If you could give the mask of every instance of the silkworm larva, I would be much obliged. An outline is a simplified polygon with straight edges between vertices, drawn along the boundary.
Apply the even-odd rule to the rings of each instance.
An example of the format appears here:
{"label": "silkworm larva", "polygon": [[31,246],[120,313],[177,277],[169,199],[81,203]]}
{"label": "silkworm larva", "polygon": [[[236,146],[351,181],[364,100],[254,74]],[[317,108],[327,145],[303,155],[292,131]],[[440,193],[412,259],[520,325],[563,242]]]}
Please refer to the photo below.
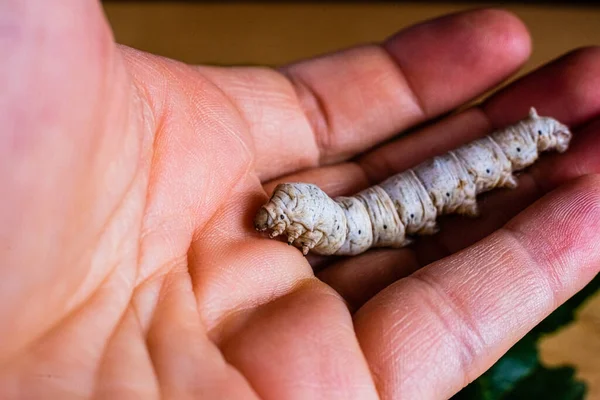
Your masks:
{"label": "silkworm larva", "polygon": [[437,232],[436,220],[439,215],[453,213],[474,217],[478,215],[476,195],[499,187],[516,188],[517,182],[513,172],[522,170],[535,162],[540,152],[552,150],[563,152],[567,150],[572,135],[568,127],[552,118],[538,116],[535,108],[531,108],[528,117],[515,124],[495,132],[488,136],[474,141],[444,155],[435,157],[411,169],[393,176],[379,184],[366,189],[351,197],[331,198],[315,185],[304,183],[286,183],[278,185],[269,201],[259,209],[254,221],[257,231],[270,230],[270,238],[286,233],[289,243],[301,249],[305,255],[311,250],[317,254],[330,255],[356,255],[375,247],[400,248],[410,243],[414,235],[425,235]]}

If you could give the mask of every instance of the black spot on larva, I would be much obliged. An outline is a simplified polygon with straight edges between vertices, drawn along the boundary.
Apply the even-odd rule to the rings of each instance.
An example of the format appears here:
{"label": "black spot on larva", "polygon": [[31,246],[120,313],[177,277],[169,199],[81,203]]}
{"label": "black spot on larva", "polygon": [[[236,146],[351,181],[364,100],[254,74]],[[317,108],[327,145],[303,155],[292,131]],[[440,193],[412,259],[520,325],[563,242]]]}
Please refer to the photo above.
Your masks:
{"label": "black spot on larva", "polygon": [[410,218],[414,218],[414,214],[410,214]]}
{"label": "black spot on larva", "polygon": [[341,229],[340,228],[339,224],[337,227],[337,230]]}
{"label": "black spot on larva", "polygon": [[446,192],[446,196],[449,197],[450,197],[450,193],[448,192]]}
{"label": "black spot on larva", "polygon": [[358,232],[359,236],[361,234],[361,230],[359,230]]}
{"label": "black spot on larva", "polygon": [[285,218],[283,214],[281,214],[280,217],[281,221],[282,220]]}
{"label": "black spot on larva", "polygon": [[489,173],[487,174],[491,173],[490,169],[488,169],[490,168],[486,169],[486,173]]}
{"label": "black spot on larva", "polygon": [[518,146],[516,149],[517,152],[520,152],[521,150],[520,146],[519,148]]}
{"label": "black spot on larva", "polygon": [[543,134],[542,130],[538,130],[538,134],[541,135]]}
{"label": "black spot on larva", "polygon": [[387,229],[387,225],[384,225],[383,228],[386,229]]}

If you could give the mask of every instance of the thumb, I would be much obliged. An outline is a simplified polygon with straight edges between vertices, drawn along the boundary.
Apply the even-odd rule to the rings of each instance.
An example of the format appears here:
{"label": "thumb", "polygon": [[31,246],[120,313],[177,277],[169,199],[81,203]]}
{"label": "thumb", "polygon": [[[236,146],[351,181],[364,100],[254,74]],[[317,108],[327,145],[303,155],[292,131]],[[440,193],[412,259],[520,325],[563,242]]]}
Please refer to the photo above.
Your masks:
{"label": "thumb", "polygon": [[[86,298],[107,274],[104,264],[90,249],[103,238],[109,216],[116,211],[136,167],[135,144],[129,148],[130,161],[126,161],[122,150],[135,133],[124,134],[129,123],[127,76],[115,49],[111,33],[97,0],[8,0],[0,2],[0,50],[3,54],[0,63],[0,173],[3,194],[0,209],[0,320],[0,361],[41,335]],[[100,266],[90,274],[92,259]]]}

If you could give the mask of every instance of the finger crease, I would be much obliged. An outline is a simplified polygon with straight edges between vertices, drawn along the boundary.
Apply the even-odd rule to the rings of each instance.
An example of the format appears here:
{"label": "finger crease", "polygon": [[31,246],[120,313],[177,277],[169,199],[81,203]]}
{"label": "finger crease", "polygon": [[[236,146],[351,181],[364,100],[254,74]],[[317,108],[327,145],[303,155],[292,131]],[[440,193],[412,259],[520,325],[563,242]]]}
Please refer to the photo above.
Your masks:
{"label": "finger crease", "polygon": [[[527,262],[522,264],[531,265],[530,270],[545,283],[545,286],[549,292],[552,310],[556,308],[561,304],[558,300],[558,294],[563,286],[557,270],[548,256],[548,252],[532,252],[525,243],[532,242],[529,236],[510,224],[507,224],[496,231],[500,234],[504,234],[506,240],[510,240],[510,246],[506,246],[509,251],[513,253],[517,252],[522,256],[524,256]],[[551,249],[555,247],[552,243],[546,240],[544,248]],[[538,235],[535,240],[545,240],[543,235]]]}
{"label": "finger crease", "polygon": [[319,154],[318,158],[321,162],[328,156],[335,145],[332,117],[330,112],[323,97],[315,90],[300,76],[282,72],[286,78],[290,81],[295,92],[297,100],[304,113],[304,115],[309,125],[316,143]]}
{"label": "finger crease", "polygon": [[[481,352],[486,349],[486,345],[485,341],[473,319],[469,317],[469,313],[462,310],[460,305],[442,288],[431,279],[427,279],[425,274],[421,273],[417,273],[409,276],[405,279],[411,279],[426,287],[430,296],[422,296],[426,306],[440,322],[445,331],[452,337],[454,342],[458,345],[459,351],[458,351],[463,377],[463,385],[467,385],[471,380],[469,372],[471,366],[475,360],[481,358]],[[447,315],[446,310],[450,310],[450,315]],[[455,321],[459,321],[458,328]]]}
{"label": "finger crease", "polygon": [[389,58],[392,64],[396,66],[395,70],[397,71],[399,76],[406,84],[408,88],[408,94],[412,99],[413,103],[416,105],[419,112],[421,114],[419,119],[426,119],[429,114],[427,110],[425,101],[419,96],[418,92],[411,81],[407,73],[402,68],[400,60],[396,57],[393,54],[387,47],[386,44],[380,46],[385,56]]}

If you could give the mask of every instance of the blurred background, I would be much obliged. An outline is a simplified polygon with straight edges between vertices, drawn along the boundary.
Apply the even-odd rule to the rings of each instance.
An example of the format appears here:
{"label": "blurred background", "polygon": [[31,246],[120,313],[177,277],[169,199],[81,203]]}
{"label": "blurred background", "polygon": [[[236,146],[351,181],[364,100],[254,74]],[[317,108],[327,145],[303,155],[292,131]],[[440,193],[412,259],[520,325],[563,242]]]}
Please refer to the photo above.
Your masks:
{"label": "blurred background", "polygon": [[[150,52],[190,63],[207,63],[221,65],[255,64],[277,66],[285,63],[362,43],[382,40],[404,27],[430,18],[474,7],[485,7],[486,3],[426,2],[331,2],[282,3],[220,2],[118,1],[103,2],[108,19],[114,30],[117,42]],[[485,375],[459,394],[456,398],[489,399],[519,398],[528,399],[600,399],[600,281],[598,277],[586,289],[556,312],[517,345]],[[529,28],[533,39],[533,55],[519,75],[526,72],[577,47],[600,44],[600,7],[592,2],[539,2],[503,2],[502,7],[512,11],[522,18]]]}
{"label": "blurred background", "polygon": [[[486,3],[422,2],[355,2],[259,3],[243,2],[105,1],[105,9],[119,42],[154,53],[191,63],[232,64],[261,64],[276,65],[365,42],[380,41],[402,28],[422,20],[473,7],[483,7]],[[585,3],[569,6],[567,2],[547,4],[523,4],[515,2],[502,5],[519,15],[529,26],[534,42],[533,56],[525,69],[530,69],[575,47],[600,44],[600,7]]]}

